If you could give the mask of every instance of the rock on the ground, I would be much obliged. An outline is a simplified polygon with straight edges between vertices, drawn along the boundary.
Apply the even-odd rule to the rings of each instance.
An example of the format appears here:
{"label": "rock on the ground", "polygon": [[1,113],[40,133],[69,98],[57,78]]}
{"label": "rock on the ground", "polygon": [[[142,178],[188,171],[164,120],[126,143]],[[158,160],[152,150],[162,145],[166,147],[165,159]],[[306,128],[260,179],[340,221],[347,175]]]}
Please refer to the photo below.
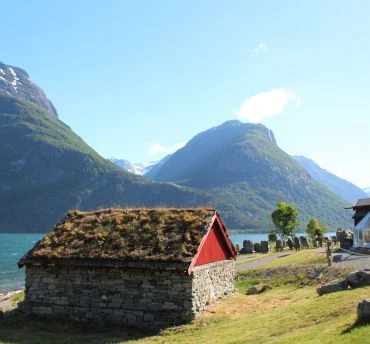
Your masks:
{"label": "rock on the ground", "polygon": [[338,262],[342,261],[342,255],[340,254],[335,254],[337,255],[333,255],[332,261],[334,262]]}
{"label": "rock on the ground", "polygon": [[264,284],[261,284],[248,288],[246,295],[252,295],[261,293],[268,290],[272,289],[272,287],[268,285]]}
{"label": "rock on the ground", "polygon": [[366,322],[370,321],[370,299],[363,299],[358,305],[357,310],[358,320],[362,321],[366,321]]}
{"label": "rock on the ground", "polygon": [[357,270],[359,271],[352,272],[348,275],[347,275],[346,279],[348,284],[351,288],[357,288],[361,287],[368,286],[370,285],[370,271]]}
{"label": "rock on the ground", "polygon": [[346,279],[337,279],[319,286],[317,289],[317,293],[321,296],[321,295],[336,292],[346,290],[348,286],[347,281]]}

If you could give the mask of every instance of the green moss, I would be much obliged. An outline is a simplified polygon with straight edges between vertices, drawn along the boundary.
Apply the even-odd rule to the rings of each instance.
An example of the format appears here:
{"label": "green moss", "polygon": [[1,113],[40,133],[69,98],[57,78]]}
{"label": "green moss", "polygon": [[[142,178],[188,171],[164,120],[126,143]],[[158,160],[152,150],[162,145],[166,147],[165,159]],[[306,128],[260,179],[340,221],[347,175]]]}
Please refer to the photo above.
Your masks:
{"label": "green moss", "polygon": [[136,260],[170,260],[177,261],[190,256],[194,256],[214,214],[214,210],[205,208],[184,209],[162,208],[155,209],[104,209],[92,212],[70,211],[63,221],[57,224],[35,248],[28,258],[98,258]]}

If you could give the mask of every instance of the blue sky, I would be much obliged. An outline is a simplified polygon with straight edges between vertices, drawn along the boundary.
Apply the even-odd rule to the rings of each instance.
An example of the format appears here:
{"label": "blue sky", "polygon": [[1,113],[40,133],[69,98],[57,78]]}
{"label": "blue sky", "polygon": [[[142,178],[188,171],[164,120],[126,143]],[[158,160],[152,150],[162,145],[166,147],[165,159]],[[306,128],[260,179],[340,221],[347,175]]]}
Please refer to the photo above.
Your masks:
{"label": "blue sky", "polygon": [[43,88],[58,110],[60,118],[104,157],[124,158],[133,162],[157,160],[201,131],[232,119],[260,122],[274,131],[279,146],[290,154],[303,155],[312,158],[324,168],[362,187],[370,187],[370,138],[369,114],[370,110],[370,24],[370,1],[141,1],[94,1],[90,0],[68,1],[0,1],[2,30],[0,61],[27,70],[33,81]]}

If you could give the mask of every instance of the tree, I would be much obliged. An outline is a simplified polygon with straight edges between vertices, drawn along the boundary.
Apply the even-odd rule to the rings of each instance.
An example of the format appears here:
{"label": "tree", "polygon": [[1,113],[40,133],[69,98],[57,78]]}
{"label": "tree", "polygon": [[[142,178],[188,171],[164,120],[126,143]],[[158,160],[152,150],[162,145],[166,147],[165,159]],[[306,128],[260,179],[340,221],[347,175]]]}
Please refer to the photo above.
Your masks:
{"label": "tree", "polygon": [[328,231],[328,227],[324,224],[321,223],[317,218],[313,217],[312,217],[307,225],[306,229],[305,230],[308,236],[309,236],[312,238],[316,237],[314,236],[322,237],[325,232]]}
{"label": "tree", "polygon": [[282,201],[279,201],[277,207],[271,214],[271,218],[274,225],[277,233],[282,240],[287,236],[292,236],[296,227],[300,224],[297,219],[299,214],[297,209],[292,205]]}
{"label": "tree", "polygon": [[268,235],[268,241],[273,242],[275,242],[277,239],[277,235],[276,231],[272,230]]}

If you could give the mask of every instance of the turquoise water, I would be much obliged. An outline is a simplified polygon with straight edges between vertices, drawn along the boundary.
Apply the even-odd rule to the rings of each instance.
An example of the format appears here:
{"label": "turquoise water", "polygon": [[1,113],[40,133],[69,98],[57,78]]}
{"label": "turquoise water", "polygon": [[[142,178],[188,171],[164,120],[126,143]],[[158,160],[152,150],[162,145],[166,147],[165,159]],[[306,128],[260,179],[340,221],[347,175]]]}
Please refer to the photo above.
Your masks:
{"label": "turquoise water", "polygon": [[24,269],[19,269],[17,265],[18,260],[29,250],[32,248],[35,243],[43,237],[43,234],[12,234],[0,233],[0,292],[20,289],[24,288],[24,278],[25,276]]}
{"label": "turquoise water", "polygon": [[[29,250],[33,247],[34,244],[44,236],[44,234],[10,234],[0,233],[0,292],[20,289],[24,288],[25,277],[24,268],[19,269],[17,265],[18,260]],[[267,240],[267,233],[256,233],[252,234],[230,234],[229,236],[233,243],[242,246],[243,240],[251,240],[254,242],[259,242],[262,240]],[[335,233],[328,233],[328,235],[335,235]]]}
{"label": "turquoise water", "polygon": [[244,239],[245,240],[250,240],[254,242],[259,242],[263,240],[268,240],[268,233],[255,233],[251,234],[247,233],[246,234],[242,233],[240,234],[229,234],[229,237],[234,244],[234,245],[238,244],[242,247]]}

